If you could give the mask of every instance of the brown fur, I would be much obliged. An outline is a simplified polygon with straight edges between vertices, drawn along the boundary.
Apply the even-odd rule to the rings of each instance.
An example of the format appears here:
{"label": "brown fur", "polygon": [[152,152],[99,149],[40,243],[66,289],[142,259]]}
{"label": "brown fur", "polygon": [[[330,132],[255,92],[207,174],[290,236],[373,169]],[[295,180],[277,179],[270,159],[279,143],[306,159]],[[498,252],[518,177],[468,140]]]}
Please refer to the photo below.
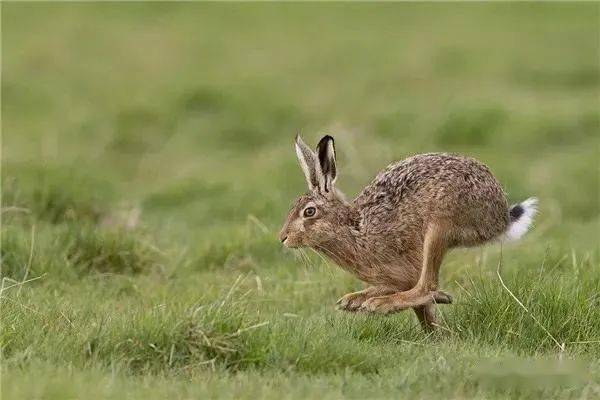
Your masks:
{"label": "brown fur", "polygon": [[[363,310],[373,312],[387,313],[413,308],[424,327],[435,326],[435,303],[451,303],[450,296],[438,290],[438,276],[443,257],[449,249],[459,246],[476,246],[500,237],[507,229],[511,221],[506,197],[499,183],[485,165],[471,158],[443,153],[433,153],[414,156],[388,166],[352,201],[346,201],[333,185],[337,176],[319,168],[319,160],[305,162],[310,167],[314,161],[315,169],[310,171],[316,178],[307,177],[311,191],[296,200],[280,233],[280,238],[287,247],[308,246],[327,256],[340,266],[371,286],[363,291],[346,295],[338,301],[338,307],[350,311]],[[318,146],[319,158],[335,165],[333,138],[324,137]],[[306,207],[315,207],[317,213],[310,218],[302,215]],[[297,137],[297,146],[305,153],[311,150]],[[332,182],[328,189],[322,182]]]}

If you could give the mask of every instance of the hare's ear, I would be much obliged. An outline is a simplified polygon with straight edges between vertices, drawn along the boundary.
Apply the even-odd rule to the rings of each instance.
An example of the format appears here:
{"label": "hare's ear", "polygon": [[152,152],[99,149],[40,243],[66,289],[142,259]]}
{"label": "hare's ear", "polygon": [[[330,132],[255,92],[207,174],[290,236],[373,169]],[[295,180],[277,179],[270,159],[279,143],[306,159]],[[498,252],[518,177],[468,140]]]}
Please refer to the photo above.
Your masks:
{"label": "hare's ear", "polygon": [[333,137],[326,135],[320,141],[317,146],[317,150],[320,169],[323,176],[322,187],[322,191],[327,192],[334,192],[334,186],[337,176],[335,146]]}
{"label": "hare's ear", "polygon": [[298,159],[307,181],[308,186],[311,191],[319,188],[320,179],[319,175],[322,173],[317,168],[317,159],[315,154],[302,140],[299,135],[296,135],[295,142],[295,148]]}

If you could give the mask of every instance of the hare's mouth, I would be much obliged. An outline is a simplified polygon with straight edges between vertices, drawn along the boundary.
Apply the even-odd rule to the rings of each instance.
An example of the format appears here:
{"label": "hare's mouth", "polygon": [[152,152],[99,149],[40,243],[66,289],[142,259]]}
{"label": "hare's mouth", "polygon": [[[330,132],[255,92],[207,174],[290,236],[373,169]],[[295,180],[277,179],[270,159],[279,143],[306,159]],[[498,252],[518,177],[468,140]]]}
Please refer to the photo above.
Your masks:
{"label": "hare's mouth", "polygon": [[296,248],[300,247],[301,244],[289,238],[289,236],[286,236],[286,237],[282,239],[282,244],[287,248]]}

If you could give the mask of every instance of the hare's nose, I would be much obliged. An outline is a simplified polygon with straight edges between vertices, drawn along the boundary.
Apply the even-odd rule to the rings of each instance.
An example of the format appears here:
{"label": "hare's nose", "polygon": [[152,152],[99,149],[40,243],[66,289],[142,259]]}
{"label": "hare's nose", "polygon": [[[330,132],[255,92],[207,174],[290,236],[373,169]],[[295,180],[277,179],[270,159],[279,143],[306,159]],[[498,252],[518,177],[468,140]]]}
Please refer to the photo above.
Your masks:
{"label": "hare's nose", "polygon": [[280,237],[281,242],[283,243],[287,240],[288,236],[284,236],[286,237]]}

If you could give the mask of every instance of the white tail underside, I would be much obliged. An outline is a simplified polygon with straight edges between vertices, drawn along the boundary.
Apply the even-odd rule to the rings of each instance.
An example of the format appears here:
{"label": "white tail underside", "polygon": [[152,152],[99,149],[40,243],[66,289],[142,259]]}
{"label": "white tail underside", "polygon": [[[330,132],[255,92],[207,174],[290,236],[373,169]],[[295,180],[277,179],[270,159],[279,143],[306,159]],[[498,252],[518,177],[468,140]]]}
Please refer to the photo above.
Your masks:
{"label": "white tail underside", "polygon": [[516,220],[511,222],[505,235],[507,240],[511,241],[520,239],[530,228],[533,222],[533,218],[537,213],[538,199],[532,197],[520,203],[520,205],[523,209],[523,214]]}

